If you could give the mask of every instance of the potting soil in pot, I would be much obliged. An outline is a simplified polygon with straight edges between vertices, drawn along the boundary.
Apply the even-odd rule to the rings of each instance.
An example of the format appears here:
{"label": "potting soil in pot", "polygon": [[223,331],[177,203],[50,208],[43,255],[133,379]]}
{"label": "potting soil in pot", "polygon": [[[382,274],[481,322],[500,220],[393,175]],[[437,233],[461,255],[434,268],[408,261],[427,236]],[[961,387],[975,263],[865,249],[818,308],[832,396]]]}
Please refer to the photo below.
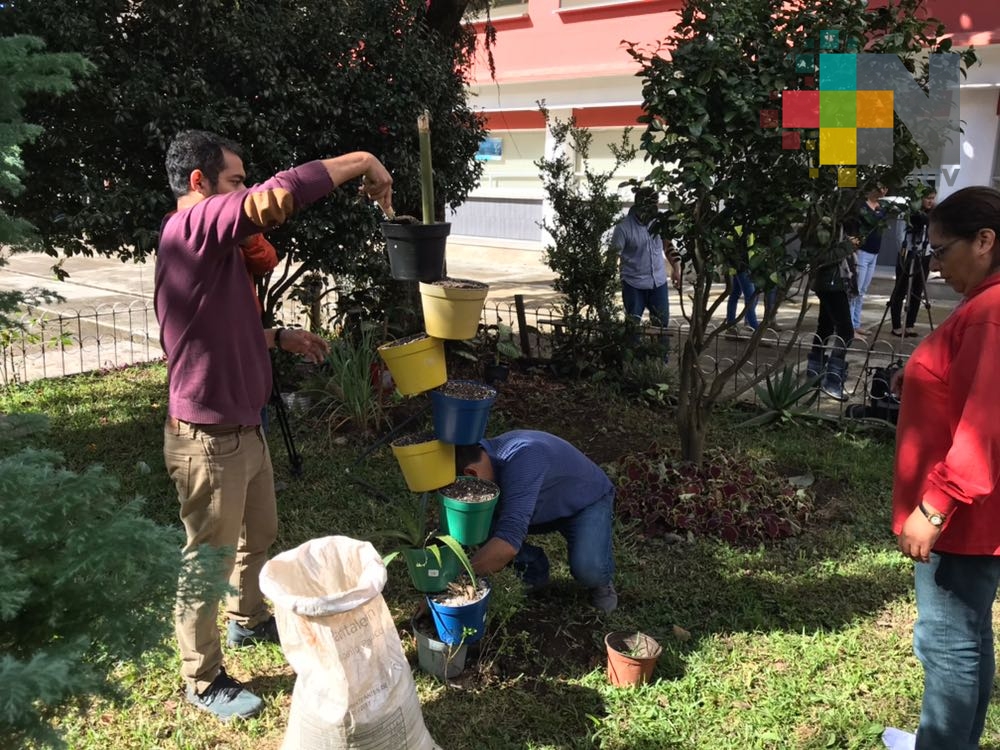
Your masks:
{"label": "potting soil in pot", "polygon": [[483,289],[488,288],[488,284],[472,280],[462,279],[446,278],[431,282],[435,286],[456,289]]}
{"label": "potting soil in pot", "polygon": [[496,395],[496,390],[489,386],[471,381],[457,380],[449,380],[447,383],[439,387],[437,391],[446,396],[457,399],[473,401],[479,401],[495,397]]}
{"label": "potting soil in pot", "polygon": [[415,342],[416,341],[429,338],[427,334],[422,332],[398,339],[397,339],[382,345],[382,348],[391,348]]}
{"label": "potting soil in pot", "polygon": [[497,485],[487,480],[472,478],[464,478],[440,489],[439,493],[445,497],[464,503],[473,504],[487,502],[493,499],[497,493]]}
{"label": "potting soil in pot", "polygon": [[480,601],[490,589],[485,580],[480,580],[474,593],[470,584],[455,582],[449,584],[446,591],[431,596],[436,603],[449,607],[459,607]]}
{"label": "potting soil in pot", "polygon": [[436,440],[433,433],[426,432],[424,433],[408,433],[392,441],[392,446],[401,447],[420,444],[430,442]]}

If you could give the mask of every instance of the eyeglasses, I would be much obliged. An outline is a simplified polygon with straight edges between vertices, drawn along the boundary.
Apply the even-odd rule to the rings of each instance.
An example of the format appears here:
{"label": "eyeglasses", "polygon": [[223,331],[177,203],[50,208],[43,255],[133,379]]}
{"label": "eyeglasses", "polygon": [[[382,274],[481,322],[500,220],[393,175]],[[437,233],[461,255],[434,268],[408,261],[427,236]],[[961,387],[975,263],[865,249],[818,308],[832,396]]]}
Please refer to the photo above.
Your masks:
{"label": "eyeglasses", "polygon": [[928,249],[930,256],[938,260],[940,260],[948,250],[952,246],[958,242],[962,238],[956,238],[942,245],[936,246],[930,246]]}

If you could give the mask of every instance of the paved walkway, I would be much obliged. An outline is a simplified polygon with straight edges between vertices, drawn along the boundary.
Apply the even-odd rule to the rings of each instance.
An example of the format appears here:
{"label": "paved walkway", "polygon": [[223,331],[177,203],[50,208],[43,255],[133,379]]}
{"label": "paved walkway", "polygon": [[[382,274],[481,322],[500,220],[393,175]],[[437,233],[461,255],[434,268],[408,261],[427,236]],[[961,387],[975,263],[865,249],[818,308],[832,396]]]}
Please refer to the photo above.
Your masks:
{"label": "paved walkway", "polygon": [[[154,261],[143,264],[126,264],[116,259],[75,257],[64,260],[63,269],[70,274],[67,280],[58,282],[50,271],[55,259],[42,254],[15,254],[0,272],[0,290],[26,290],[37,286],[59,293],[65,301],[40,306],[45,317],[70,319],[77,329],[70,332],[79,345],[74,347],[52,339],[47,343],[29,342],[22,348],[36,360],[30,371],[25,370],[19,377],[59,374],[69,351],[70,371],[123,364],[122,357],[133,360],[160,356],[157,322],[151,313]],[[552,288],[553,273],[544,263],[542,253],[536,250],[462,243],[459,238],[448,243],[449,274],[454,277],[475,279],[491,284],[487,306],[507,310],[516,294],[524,295],[526,307],[556,309],[559,297]],[[879,269],[868,293],[863,320],[866,328],[875,329],[884,314],[893,283],[891,269]],[[957,303],[957,295],[939,280],[931,280],[929,288],[934,324],[940,323]],[[777,322],[791,328],[799,312],[795,302],[782,306]],[[918,339],[898,340],[889,335],[890,323],[887,318],[880,339],[909,350]],[[682,319],[679,294],[671,293],[671,318],[676,322]],[[811,330],[817,306],[811,305],[804,329]],[[917,330],[928,331],[926,312],[922,311]],[[127,345],[124,356],[118,351],[120,343]],[[725,314],[723,309],[716,316],[721,324]],[[85,343],[95,352],[84,355]]]}

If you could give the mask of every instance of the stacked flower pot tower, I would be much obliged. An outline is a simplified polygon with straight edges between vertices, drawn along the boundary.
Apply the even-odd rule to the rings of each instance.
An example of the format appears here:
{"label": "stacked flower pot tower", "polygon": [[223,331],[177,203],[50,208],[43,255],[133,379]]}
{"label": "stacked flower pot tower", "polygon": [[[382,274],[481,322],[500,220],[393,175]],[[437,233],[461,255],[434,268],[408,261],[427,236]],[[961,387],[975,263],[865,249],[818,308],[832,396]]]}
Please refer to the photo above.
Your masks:
{"label": "stacked flower pot tower", "polygon": [[[496,484],[473,478],[456,477],[455,446],[476,444],[483,438],[497,390],[479,382],[448,379],[444,340],[468,340],[476,336],[489,285],[474,281],[444,277],[445,247],[450,224],[434,222],[429,123],[427,112],[418,119],[420,142],[424,223],[390,214],[390,222],[383,224],[393,279],[418,283],[426,331],[382,345],[378,350],[402,396],[430,393],[433,415],[433,433],[400,436],[391,445],[409,490],[422,495],[416,537],[423,537],[419,545],[401,550],[416,589],[426,595],[433,624],[414,621],[420,667],[443,679],[455,676],[464,668],[466,647],[483,637],[490,590],[487,582],[476,579],[464,548],[486,541],[499,494]],[[427,517],[427,496],[435,491],[440,509],[440,530],[425,536],[421,534]],[[464,572],[471,579],[466,586],[456,582]]]}

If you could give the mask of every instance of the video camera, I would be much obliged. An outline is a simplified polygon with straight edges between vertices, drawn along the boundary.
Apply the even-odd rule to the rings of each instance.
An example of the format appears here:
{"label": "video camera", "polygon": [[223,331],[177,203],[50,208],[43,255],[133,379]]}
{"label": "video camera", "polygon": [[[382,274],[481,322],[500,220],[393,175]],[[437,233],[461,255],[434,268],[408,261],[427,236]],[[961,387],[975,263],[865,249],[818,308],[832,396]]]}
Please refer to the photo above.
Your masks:
{"label": "video camera", "polygon": [[894,375],[903,368],[903,363],[900,359],[885,367],[870,367],[866,368],[869,377],[868,404],[856,404],[849,406],[845,413],[847,417],[857,419],[879,419],[888,422],[893,425],[897,425],[900,406],[900,400],[891,391],[890,384]]}

